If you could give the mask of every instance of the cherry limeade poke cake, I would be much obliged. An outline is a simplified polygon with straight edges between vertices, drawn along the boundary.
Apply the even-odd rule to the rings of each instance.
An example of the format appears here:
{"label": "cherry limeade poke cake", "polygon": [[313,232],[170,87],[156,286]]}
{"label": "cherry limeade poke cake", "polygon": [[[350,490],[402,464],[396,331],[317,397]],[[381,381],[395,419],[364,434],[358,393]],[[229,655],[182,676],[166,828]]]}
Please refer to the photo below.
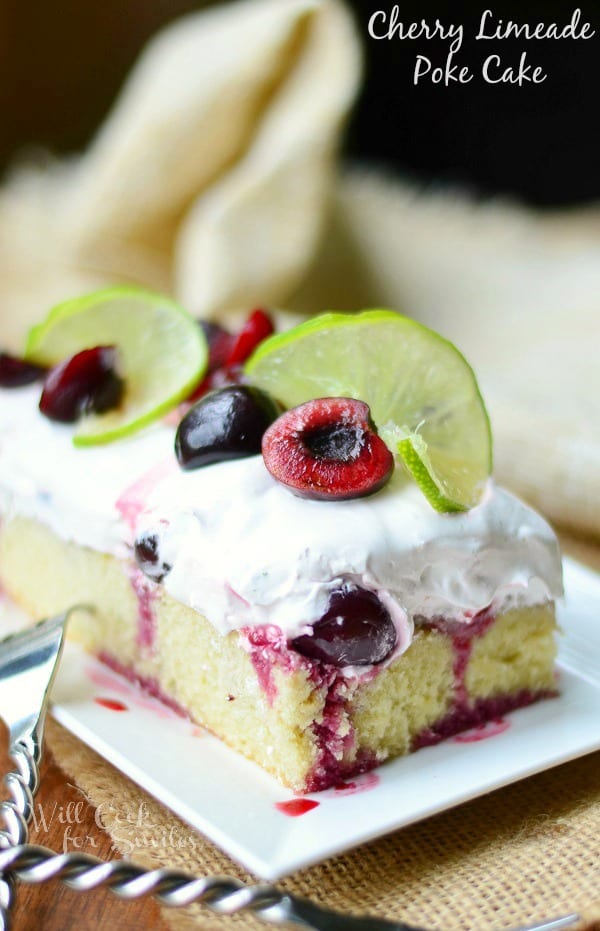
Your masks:
{"label": "cherry limeade poke cake", "polygon": [[69,633],[108,665],[171,704],[297,791],[314,791],[555,693],[555,600],[561,593],[561,562],[556,537],[543,519],[492,481],[490,424],[472,370],[454,346],[421,325],[390,311],[322,315],[276,336],[267,313],[256,310],[237,334],[195,320],[166,297],[131,288],[115,288],[62,304],[30,333],[22,358],[0,353],[0,578],[3,588],[35,618],[78,604],[93,604],[96,612],[73,616]]}

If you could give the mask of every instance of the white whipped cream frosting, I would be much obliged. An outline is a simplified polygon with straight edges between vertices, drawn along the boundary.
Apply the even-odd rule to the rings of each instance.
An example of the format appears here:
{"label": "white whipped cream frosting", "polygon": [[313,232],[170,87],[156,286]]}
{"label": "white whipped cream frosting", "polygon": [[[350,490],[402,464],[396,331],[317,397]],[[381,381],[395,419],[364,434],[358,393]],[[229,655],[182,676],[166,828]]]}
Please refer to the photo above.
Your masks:
{"label": "white whipped cream frosting", "polygon": [[174,428],[160,424],[135,437],[105,446],[77,450],[72,444],[72,429],[48,422],[37,410],[38,386],[0,392],[0,509],[36,518],[65,539],[120,557],[130,555],[135,536],[145,531],[158,533],[161,559],[172,567],[162,583],[174,598],[204,614],[220,632],[258,624],[273,624],[292,638],[325,613],[330,593],[349,580],[377,592],[397,625],[400,650],[409,644],[415,617],[447,617],[465,622],[490,604],[496,610],[547,602],[562,594],[561,562],[557,540],[547,522],[515,497],[490,482],[481,505],[463,514],[436,514],[416,486],[398,473],[383,490],[368,498],[333,502],[299,499],[269,475],[260,456],[214,465],[188,472],[180,471],[173,452]]}

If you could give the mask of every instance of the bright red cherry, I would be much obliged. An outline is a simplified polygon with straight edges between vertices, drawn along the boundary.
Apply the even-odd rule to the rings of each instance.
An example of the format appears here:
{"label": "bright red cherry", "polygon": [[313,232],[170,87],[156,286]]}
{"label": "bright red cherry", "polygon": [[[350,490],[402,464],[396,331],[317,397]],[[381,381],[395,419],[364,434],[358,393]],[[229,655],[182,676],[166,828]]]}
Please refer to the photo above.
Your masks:
{"label": "bright red cherry", "polygon": [[231,367],[242,364],[260,343],[274,332],[274,325],[269,315],[263,309],[255,309],[250,315],[236,339],[226,360],[226,366]]}

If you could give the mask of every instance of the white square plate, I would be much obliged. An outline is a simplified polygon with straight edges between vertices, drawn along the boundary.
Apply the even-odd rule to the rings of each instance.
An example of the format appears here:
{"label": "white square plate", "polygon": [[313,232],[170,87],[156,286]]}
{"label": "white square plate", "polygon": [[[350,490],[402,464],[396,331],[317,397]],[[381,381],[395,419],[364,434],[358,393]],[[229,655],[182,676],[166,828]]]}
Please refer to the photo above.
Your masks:
{"label": "white square plate", "polygon": [[[210,735],[177,716],[155,700],[144,697],[116,675],[69,645],[53,693],[53,713],[56,719],[255,874],[269,881],[537,772],[600,748],[600,576],[569,560],[565,561],[566,598],[558,613],[563,633],[559,655],[561,696],[506,715],[505,724],[463,735],[389,763],[351,782],[347,788],[322,792],[306,797],[319,804],[295,818],[277,807],[278,803],[298,802],[290,791]],[[9,610],[5,605],[0,630],[10,625]],[[112,711],[109,704],[124,705],[126,710]]]}

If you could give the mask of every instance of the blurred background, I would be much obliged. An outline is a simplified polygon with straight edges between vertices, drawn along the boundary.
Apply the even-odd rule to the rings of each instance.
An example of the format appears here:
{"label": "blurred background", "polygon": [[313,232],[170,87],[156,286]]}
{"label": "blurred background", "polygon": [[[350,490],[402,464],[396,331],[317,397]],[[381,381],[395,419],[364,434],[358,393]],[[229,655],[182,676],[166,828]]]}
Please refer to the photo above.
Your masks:
{"label": "blurred background", "polygon": [[[417,53],[444,61],[448,44],[440,41],[377,41],[368,38],[368,22],[374,11],[393,7],[391,0],[348,0],[359,24],[367,57],[367,79],[347,135],[346,156],[407,174],[419,180],[449,182],[470,188],[476,193],[510,193],[537,205],[563,205],[597,198],[600,193],[597,147],[600,136],[600,109],[597,103],[599,34],[589,41],[527,42],[530,60],[549,74],[542,86],[489,86],[478,77],[468,85],[445,88],[428,82],[413,87],[412,74]],[[107,112],[135,58],[147,39],[163,24],[187,12],[217,5],[217,0],[53,0],[28,4],[17,0],[0,0],[0,167],[4,170],[17,150],[40,145],[58,153],[81,149]],[[508,64],[517,64],[524,44],[518,41],[475,43],[473,36],[486,3],[467,0],[407,0],[400,4],[402,21],[426,19],[465,24],[465,42],[459,58],[477,71],[484,56],[498,52]],[[554,0],[493,4],[494,18],[567,23],[575,5]],[[600,30],[600,2],[586,2],[581,7],[583,20],[589,20]]]}

